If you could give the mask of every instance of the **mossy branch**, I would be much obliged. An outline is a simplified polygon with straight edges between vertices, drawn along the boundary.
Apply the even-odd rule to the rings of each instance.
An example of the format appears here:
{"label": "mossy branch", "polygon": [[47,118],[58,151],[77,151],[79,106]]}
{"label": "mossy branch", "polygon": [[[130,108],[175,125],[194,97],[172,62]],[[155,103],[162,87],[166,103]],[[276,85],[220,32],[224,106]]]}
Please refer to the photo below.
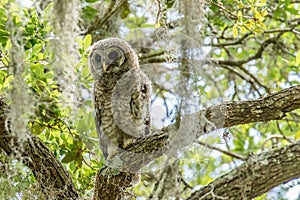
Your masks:
{"label": "mossy branch", "polygon": [[191,200],[199,199],[203,200],[222,199],[252,199],[261,195],[270,190],[274,187],[291,180],[300,177],[300,172],[299,168],[300,162],[300,141],[299,141],[288,146],[251,156],[245,163],[224,175],[216,179],[212,182],[204,187],[192,193],[188,199]]}
{"label": "mossy branch", "polygon": [[63,167],[61,163],[55,158],[53,154],[47,146],[37,137],[28,133],[25,138],[19,138],[18,135],[13,135],[7,130],[9,122],[7,120],[7,115],[9,111],[3,98],[0,98],[0,146],[6,153],[8,155],[19,160],[32,170],[33,173],[42,190],[45,195],[54,199],[78,199],[78,195],[77,190],[74,185],[69,174]]}

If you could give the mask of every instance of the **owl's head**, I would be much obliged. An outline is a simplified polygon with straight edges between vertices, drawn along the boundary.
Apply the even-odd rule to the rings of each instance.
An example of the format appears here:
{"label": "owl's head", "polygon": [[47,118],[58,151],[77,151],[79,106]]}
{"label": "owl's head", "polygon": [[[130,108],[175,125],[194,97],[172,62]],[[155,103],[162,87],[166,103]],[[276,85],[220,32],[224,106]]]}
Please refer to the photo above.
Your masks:
{"label": "owl's head", "polygon": [[108,74],[113,73],[118,74],[123,73],[135,67],[139,67],[138,63],[138,59],[136,54],[131,47],[127,42],[118,38],[110,38],[102,40],[95,43],[92,48],[91,52],[89,56],[89,63],[93,77],[97,78],[104,74]]}

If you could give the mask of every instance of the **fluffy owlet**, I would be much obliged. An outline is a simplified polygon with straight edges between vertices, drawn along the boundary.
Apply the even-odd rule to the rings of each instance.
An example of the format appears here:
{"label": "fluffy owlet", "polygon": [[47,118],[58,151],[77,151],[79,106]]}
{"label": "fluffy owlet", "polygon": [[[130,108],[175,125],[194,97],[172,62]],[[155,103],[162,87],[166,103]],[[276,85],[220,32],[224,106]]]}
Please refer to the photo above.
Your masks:
{"label": "fluffy owlet", "polygon": [[150,133],[150,105],[151,83],[145,74],[140,69],[137,56],[128,43],[118,38],[111,38],[102,40],[94,44],[89,57],[89,63],[91,72],[94,79],[94,105],[96,113],[95,118],[95,122],[100,144],[103,154],[106,159],[110,159],[121,150],[128,146],[138,138],[143,137]]}

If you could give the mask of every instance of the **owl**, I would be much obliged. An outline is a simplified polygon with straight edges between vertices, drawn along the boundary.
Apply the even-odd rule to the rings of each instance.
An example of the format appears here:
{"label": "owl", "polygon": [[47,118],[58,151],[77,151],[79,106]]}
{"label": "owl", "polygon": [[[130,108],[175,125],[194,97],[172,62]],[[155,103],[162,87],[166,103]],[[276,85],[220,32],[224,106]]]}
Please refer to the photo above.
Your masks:
{"label": "owl", "polygon": [[95,124],[99,139],[101,149],[106,160],[112,159],[117,154],[139,138],[144,137],[150,133],[150,106],[151,82],[139,67],[138,58],[135,52],[127,42],[118,38],[109,38],[96,42],[92,48],[89,57],[89,62],[90,70],[94,80],[94,90],[93,95],[95,111]]}

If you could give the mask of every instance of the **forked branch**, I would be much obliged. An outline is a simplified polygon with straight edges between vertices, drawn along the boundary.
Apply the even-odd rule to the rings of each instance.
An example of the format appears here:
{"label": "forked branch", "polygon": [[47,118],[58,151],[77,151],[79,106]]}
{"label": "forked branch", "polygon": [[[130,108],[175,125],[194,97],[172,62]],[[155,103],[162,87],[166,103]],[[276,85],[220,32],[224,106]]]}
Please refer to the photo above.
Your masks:
{"label": "forked branch", "polygon": [[[186,131],[182,131],[174,125],[171,125],[159,131],[148,137],[141,139],[127,148],[119,157],[122,161],[124,166],[121,170],[129,172],[130,176],[126,173],[121,172],[115,176],[119,181],[120,175],[124,175],[123,179],[134,176],[132,174],[136,172],[152,160],[161,156],[165,153],[172,153],[172,150],[177,150],[193,141],[194,140],[184,140],[184,138],[193,138],[210,132],[216,129],[255,122],[264,122],[281,119],[286,116],[287,113],[300,108],[300,86],[294,86],[256,100],[243,101],[239,102],[226,102],[218,105],[212,106],[205,110],[184,117],[181,123],[191,128]],[[97,173],[97,180],[102,180],[110,177],[112,184],[114,178],[111,174],[101,173]],[[95,194],[102,194],[110,188],[108,184],[106,188],[103,184],[101,187],[95,187]],[[196,132],[192,131],[193,127],[197,128]],[[100,198],[102,196],[95,196],[94,199]],[[189,123],[199,123],[197,124],[192,124],[189,126]],[[126,187],[130,187],[129,183]],[[123,191],[119,187],[119,191]]]}

